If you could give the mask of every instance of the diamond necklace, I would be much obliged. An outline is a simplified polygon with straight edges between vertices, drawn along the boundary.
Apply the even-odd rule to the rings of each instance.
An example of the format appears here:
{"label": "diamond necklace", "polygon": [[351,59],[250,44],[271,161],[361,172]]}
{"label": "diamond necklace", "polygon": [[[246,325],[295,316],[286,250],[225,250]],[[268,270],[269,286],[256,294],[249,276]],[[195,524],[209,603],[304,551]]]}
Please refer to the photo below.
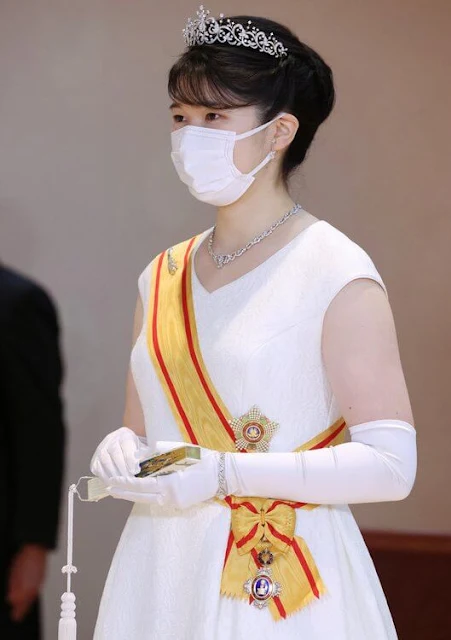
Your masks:
{"label": "diamond necklace", "polygon": [[210,234],[207,247],[210,255],[213,259],[218,269],[221,268],[226,264],[239,257],[246,251],[255,244],[259,242],[274,231],[275,228],[282,224],[292,215],[303,209],[300,204],[296,204],[291,210],[286,213],[266,230],[247,243],[245,246],[229,254],[215,254],[212,248],[216,224]]}

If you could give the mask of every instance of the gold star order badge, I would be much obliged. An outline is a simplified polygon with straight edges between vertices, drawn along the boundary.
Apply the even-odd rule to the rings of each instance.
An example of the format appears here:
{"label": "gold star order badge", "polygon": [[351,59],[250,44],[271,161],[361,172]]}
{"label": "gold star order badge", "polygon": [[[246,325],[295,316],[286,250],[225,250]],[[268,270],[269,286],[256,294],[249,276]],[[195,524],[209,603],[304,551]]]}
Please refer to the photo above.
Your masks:
{"label": "gold star order badge", "polygon": [[278,423],[267,418],[262,412],[257,405],[253,405],[249,411],[238,418],[231,419],[229,423],[233,430],[235,435],[235,445],[238,450],[250,452],[268,452],[270,439],[279,427]]}

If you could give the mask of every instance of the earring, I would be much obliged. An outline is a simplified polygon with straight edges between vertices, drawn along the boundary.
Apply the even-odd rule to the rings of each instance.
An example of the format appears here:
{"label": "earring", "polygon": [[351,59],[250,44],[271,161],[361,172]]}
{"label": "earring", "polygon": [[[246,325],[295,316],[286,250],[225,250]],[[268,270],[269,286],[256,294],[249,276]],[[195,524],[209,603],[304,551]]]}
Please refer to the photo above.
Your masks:
{"label": "earring", "polygon": [[[274,159],[276,156],[276,151],[275,151],[272,149],[270,153],[271,157],[271,159]],[[273,144],[276,142],[276,138],[275,137],[272,141],[272,145]]]}

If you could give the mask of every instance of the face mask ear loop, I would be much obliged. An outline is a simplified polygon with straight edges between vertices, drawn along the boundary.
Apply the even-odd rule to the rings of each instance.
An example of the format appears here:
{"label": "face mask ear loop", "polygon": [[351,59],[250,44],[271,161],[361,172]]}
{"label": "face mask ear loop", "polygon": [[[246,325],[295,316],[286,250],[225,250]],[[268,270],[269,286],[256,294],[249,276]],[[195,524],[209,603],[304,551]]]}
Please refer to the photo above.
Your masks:
{"label": "face mask ear loop", "polygon": [[[260,126],[255,129],[236,136],[234,140],[245,138],[250,136],[267,127],[278,119],[286,113],[280,113],[270,121]],[[276,155],[275,151],[271,150],[265,158],[251,171],[245,175],[252,177],[262,168],[272,160]]]}
{"label": "face mask ear loop", "polygon": [[263,124],[258,127],[247,132],[240,134],[235,135],[235,140],[238,140],[246,138],[253,135],[269,126],[271,124],[284,115],[286,114],[284,113],[279,113],[277,116],[268,122]]}
{"label": "face mask ear loop", "polygon": [[275,156],[276,152],[272,151],[263,159],[263,160],[260,164],[247,174],[245,175],[249,176],[253,176],[262,168],[272,160]]}
{"label": "face mask ear loop", "polygon": [[[275,158],[276,154],[275,150],[271,150],[261,163],[250,172],[246,175],[253,177],[258,171]],[[284,114],[282,113],[272,120],[270,122],[266,123],[261,127],[259,129],[269,125],[270,124],[275,121]],[[275,137],[272,142],[274,144],[276,140]]]}

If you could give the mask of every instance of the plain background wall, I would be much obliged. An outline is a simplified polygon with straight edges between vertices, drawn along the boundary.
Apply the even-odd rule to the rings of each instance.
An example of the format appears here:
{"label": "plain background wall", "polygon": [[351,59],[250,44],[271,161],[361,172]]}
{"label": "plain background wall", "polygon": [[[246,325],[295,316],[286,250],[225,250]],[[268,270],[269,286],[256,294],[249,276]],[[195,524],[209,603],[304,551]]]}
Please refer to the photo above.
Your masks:
{"label": "plain background wall", "polygon": [[[177,0],[162,3],[140,0],[0,0],[0,252],[3,260],[44,283],[59,304],[67,372],[65,384],[66,416],[70,432],[66,487],[88,472],[90,458],[99,440],[121,424],[138,275],[157,252],[212,225],[215,210],[194,200],[178,180],[169,157],[170,120],[166,90],[167,71],[183,48],[181,30],[197,3]],[[405,502],[362,506],[354,509],[362,527],[449,533],[451,526],[448,460],[451,438],[449,419],[450,305],[450,134],[451,90],[449,83],[451,4],[446,0],[417,0],[365,2],[358,0],[280,0],[275,4],[266,0],[231,1],[224,5],[215,0],[209,7],[213,12],[262,14],[290,25],[301,38],[319,51],[333,68],[337,92],[336,109],[318,133],[306,162],[293,184],[292,194],[306,209],[341,229],[369,252],[387,285],[396,321],[402,358],[418,431],[419,469],[415,490]],[[122,501],[106,500],[96,504],[76,502],[74,562],[79,572],[74,578],[80,639],[90,637],[106,573],[130,506]],[[46,586],[46,638],[55,638],[64,581],[66,509],[61,520],[60,552],[51,555]],[[39,460],[32,473],[39,485]]]}

